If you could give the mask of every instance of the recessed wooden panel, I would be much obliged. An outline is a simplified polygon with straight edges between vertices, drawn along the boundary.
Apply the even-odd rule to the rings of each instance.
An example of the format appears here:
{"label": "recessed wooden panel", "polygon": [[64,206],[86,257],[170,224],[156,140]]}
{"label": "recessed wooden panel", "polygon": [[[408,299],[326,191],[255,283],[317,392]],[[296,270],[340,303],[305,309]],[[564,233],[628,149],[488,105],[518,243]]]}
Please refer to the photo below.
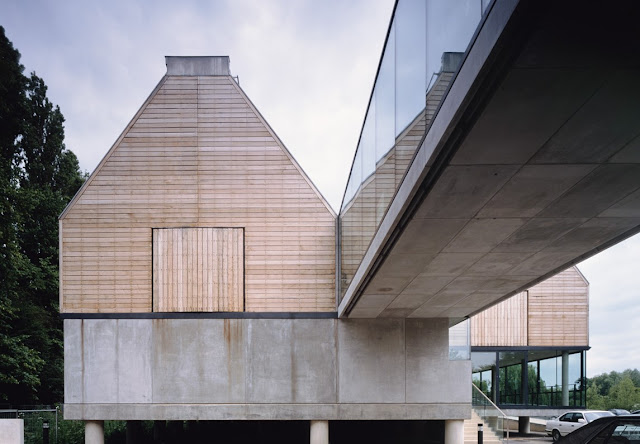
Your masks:
{"label": "recessed wooden panel", "polygon": [[153,303],[154,311],[165,312],[239,312],[244,310],[244,242],[243,229],[235,228],[179,228],[175,229],[153,229]]}

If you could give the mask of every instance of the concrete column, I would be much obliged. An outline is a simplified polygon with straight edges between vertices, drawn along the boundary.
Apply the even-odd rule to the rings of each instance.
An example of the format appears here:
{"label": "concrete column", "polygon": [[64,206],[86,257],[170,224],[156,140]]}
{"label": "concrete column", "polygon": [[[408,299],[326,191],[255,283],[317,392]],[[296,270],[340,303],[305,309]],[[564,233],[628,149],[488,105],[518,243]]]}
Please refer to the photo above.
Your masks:
{"label": "concrete column", "polygon": [[311,420],[310,423],[310,444],[329,444],[329,422],[325,420]]}
{"label": "concrete column", "polygon": [[562,352],[562,406],[569,406],[569,355],[567,351]]}
{"label": "concrete column", "polygon": [[529,434],[530,432],[530,417],[528,416],[519,416],[518,419],[518,430],[520,434]]}
{"label": "concrete column", "polygon": [[464,420],[445,420],[445,435],[444,444],[464,444]]}
{"label": "concrete column", "polygon": [[85,421],[85,444],[104,444],[104,425],[103,421]]}

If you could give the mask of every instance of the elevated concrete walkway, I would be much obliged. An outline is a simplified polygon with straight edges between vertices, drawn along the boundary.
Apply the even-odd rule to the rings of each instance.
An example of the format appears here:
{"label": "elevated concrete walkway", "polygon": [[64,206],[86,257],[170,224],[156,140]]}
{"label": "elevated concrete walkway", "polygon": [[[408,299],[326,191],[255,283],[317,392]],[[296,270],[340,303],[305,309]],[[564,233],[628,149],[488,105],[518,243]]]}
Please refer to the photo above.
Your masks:
{"label": "elevated concrete walkway", "polygon": [[447,317],[454,323],[531,286],[640,231],[640,81],[640,50],[634,28],[640,17],[640,3],[615,0],[598,7],[586,7],[582,1],[497,1],[492,6],[447,94],[339,307],[340,317]]}

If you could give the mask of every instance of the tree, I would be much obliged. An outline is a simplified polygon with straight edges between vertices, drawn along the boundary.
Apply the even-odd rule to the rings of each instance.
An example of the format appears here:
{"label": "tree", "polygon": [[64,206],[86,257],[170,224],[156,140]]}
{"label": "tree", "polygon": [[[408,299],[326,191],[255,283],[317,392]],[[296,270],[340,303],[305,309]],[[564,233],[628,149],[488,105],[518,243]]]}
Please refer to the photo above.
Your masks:
{"label": "tree", "polygon": [[602,410],[606,409],[606,400],[604,396],[600,392],[600,388],[597,383],[592,383],[594,384],[588,385],[587,392],[587,404],[589,408],[598,410]]}
{"label": "tree", "polygon": [[33,72],[28,78],[24,76],[19,54],[5,35],[4,29],[0,26],[0,141],[2,153],[0,169],[0,189],[1,195],[0,220],[0,272],[3,276],[0,291],[0,398],[13,404],[42,403],[53,403],[62,399],[63,373],[62,327],[58,312],[58,216],[86,178],[80,171],[77,157],[64,146],[64,118],[59,108],[48,101],[46,83]]}
{"label": "tree", "polygon": [[640,388],[636,387],[631,377],[627,374],[622,376],[620,380],[612,387],[608,397],[607,408],[617,408],[629,410],[633,410],[640,406]]}
{"label": "tree", "polygon": [[595,409],[607,409],[618,408],[630,410],[635,410],[640,408],[640,372],[636,369],[627,369],[621,373],[613,371],[609,373],[602,374],[589,379],[587,383],[587,407]]}

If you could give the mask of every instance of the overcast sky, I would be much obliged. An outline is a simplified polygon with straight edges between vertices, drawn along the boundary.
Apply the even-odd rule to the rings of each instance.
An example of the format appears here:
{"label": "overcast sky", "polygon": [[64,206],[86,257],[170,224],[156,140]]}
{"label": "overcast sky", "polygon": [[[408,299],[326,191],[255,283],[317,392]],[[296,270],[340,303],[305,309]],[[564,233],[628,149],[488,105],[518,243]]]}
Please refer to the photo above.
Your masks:
{"label": "overcast sky", "polygon": [[[111,0],[102,2],[83,0],[48,1],[28,0],[1,0],[0,5],[0,23],[19,52],[27,72],[34,71],[48,84],[50,100],[59,105],[66,119],[66,146],[78,156],[82,170],[92,172],[166,71],[164,55],[230,55],[232,75],[238,75],[242,87],[303,168],[335,209],[339,207],[368,101],[393,6],[393,0],[193,0],[171,1]],[[592,376],[606,371],[640,367],[640,235],[584,262],[580,268],[591,284],[590,335],[592,350],[588,355],[588,374]]]}

